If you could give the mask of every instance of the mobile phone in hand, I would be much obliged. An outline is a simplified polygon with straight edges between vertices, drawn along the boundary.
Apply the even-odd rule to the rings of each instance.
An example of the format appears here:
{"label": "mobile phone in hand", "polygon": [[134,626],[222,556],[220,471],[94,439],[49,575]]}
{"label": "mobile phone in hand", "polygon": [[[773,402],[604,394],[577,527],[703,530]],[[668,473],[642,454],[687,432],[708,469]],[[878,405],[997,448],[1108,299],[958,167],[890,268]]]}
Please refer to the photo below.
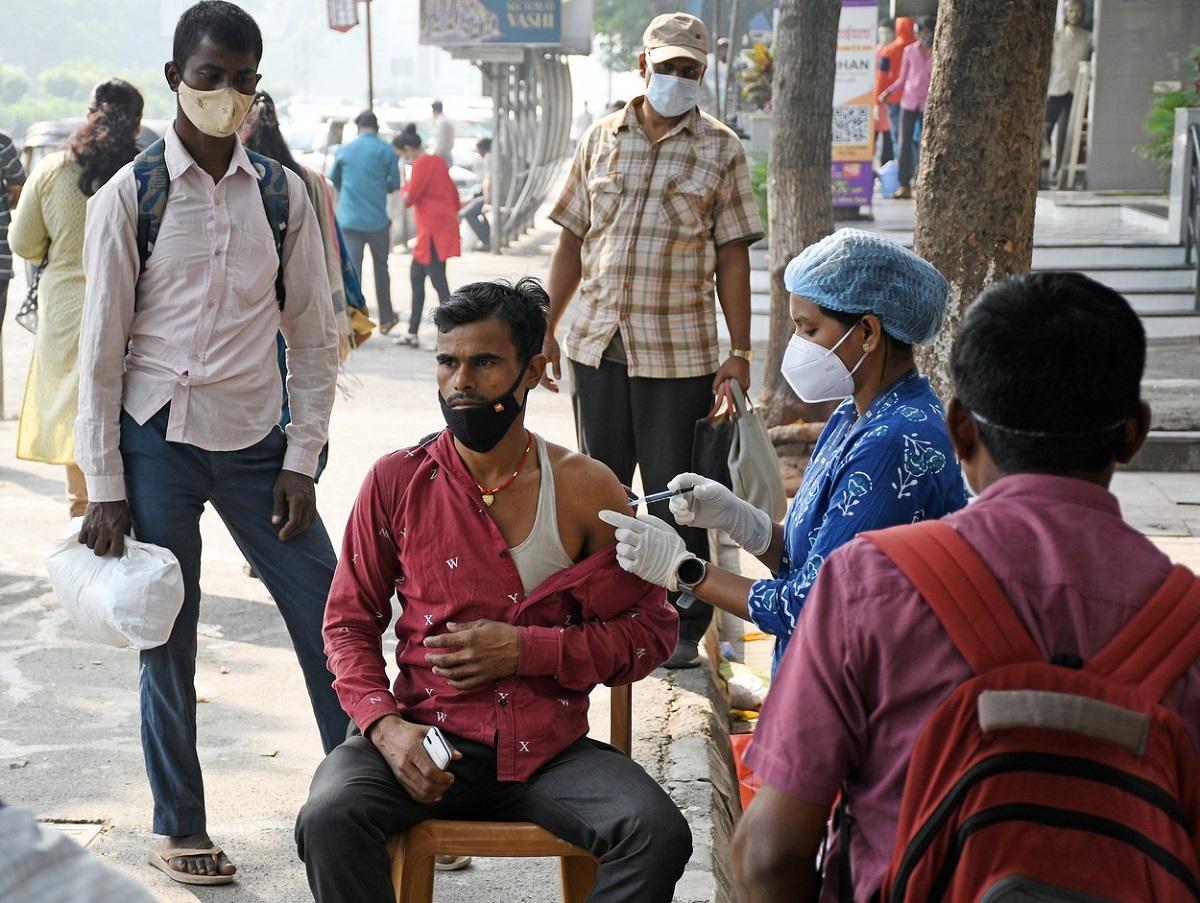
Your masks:
{"label": "mobile phone in hand", "polygon": [[427,753],[435,765],[441,770],[445,770],[451,761],[452,756],[450,747],[437,727],[430,727],[423,740],[423,745]]}

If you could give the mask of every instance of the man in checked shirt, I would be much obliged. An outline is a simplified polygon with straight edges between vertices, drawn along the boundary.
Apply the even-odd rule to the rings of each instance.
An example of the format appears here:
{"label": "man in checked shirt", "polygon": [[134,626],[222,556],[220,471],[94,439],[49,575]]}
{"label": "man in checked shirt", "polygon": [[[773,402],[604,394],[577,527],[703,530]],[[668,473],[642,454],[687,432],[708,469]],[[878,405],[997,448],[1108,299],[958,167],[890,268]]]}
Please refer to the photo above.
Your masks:
{"label": "man in checked shirt", "polygon": [[[563,344],[570,366],[579,449],[608,465],[627,486],[636,467],[648,492],[692,467],[693,426],[731,394],[728,381],[736,379],[745,391],[750,384],[750,244],[762,235],[743,148],[734,132],[696,107],[710,47],[707,31],[700,19],[680,12],[656,17],[647,28],[638,66],[647,83],[646,94],[595,123],[581,138],[569,176],[550,218],[563,228],[549,272],[550,320],[544,351],[548,364],[544,385],[556,392],[564,354],[554,334],[577,288],[581,300]],[[680,640],[667,668],[698,665],[697,646],[711,618],[711,607],[699,602],[681,611]],[[706,530],[679,527],[689,551],[705,559],[709,553]],[[714,283],[732,342],[722,363],[714,307]],[[649,510],[666,518],[664,501]]]}

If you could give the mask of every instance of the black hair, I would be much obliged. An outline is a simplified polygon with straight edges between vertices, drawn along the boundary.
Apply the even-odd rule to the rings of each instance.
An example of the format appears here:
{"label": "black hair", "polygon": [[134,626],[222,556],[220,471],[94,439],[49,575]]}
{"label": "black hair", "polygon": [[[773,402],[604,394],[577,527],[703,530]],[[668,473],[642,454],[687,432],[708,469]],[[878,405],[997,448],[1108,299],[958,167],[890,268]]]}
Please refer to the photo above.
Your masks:
{"label": "black hair", "polygon": [[531,277],[524,277],[513,284],[505,280],[469,283],[455,290],[446,302],[437,307],[433,314],[433,320],[439,332],[445,333],[458,326],[491,318],[501,319],[510,326],[514,343],[520,360],[526,364],[536,355],[541,353],[547,328],[549,309],[549,297],[539,281]]}
{"label": "black hair", "polygon": [[950,365],[956,395],[963,406],[975,414],[980,436],[998,468],[1006,473],[1027,472],[1067,474],[1096,472],[1112,465],[1120,448],[1126,420],[1138,414],[1146,350],[1145,332],[1139,317],[1121,294],[1077,272],[1047,272],[1011,277],[983,291],[967,310],[951,353]]}
{"label": "black hair", "polygon": [[196,50],[205,37],[227,49],[237,52],[249,52],[254,54],[256,60],[261,61],[263,50],[262,36],[259,27],[253,18],[237,5],[221,0],[202,0],[189,8],[180,16],[175,29],[173,43],[173,60],[181,69],[185,66],[188,59]]}
{"label": "black hair", "polygon": [[67,144],[68,153],[80,166],[78,185],[84,195],[90,197],[123,166],[134,158],[138,151],[136,143],[139,122],[143,109],[143,97],[133,85],[121,79],[110,79],[99,83],[92,89],[88,116],[84,124],[72,135]]}
{"label": "black hair", "polygon": [[434,100],[431,105],[431,108],[434,113],[443,113],[443,103],[439,100]]}
{"label": "black hair", "polygon": [[481,153],[490,152],[492,147],[492,139],[489,137],[481,137],[476,144],[476,149]]}
{"label": "black hair", "polygon": [[272,97],[266,92],[261,91],[256,94],[241,133],[242,142],[249,149],[277,161],[303,178],[305,174],[303,169],[294,158],[280,129],[276,108]]}
{"label": "black hair", "polygon": [[354,124],[361,129],[365,128],[367,129],[378,130],[379,126],[378,118],[374,112],[370,110],[365,110],[355,117]]}
{"label": "black hair", "polygon": [[936,19],[932,16],[923,16],[916,19],[915,25],[923,30],[934,31],[936,24]]}
{"label": "black hair", "polygon": [[413,148],[422,148],[422,141],[419,135],[415,124],[410,123],[403,128],[400,134],[396,135],[393,139],[392,144],[396,149]]}

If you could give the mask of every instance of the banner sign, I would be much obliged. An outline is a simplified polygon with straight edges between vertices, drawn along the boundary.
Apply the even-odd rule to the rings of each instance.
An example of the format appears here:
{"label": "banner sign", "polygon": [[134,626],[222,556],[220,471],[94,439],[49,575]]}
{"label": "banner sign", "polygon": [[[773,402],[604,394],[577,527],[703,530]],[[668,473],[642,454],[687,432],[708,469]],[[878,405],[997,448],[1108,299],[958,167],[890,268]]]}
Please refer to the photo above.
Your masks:
{"label": "banner sign", "polygon": [[359,24],[357,0],[327,0],[328,25],[331,30],[346,33]]}
{"label": "banner sign", "polygon": [[876,0],[843,0],[839,24],[832,130],[832,161],[831,177],[834,207],[870,206],[873,192],[875,46],[878,6]]}
{"label": "banner sign", "polygon": [[524,45],[557,45],[561,42],[562,20],[561,0],[420,0],[420,44],[447,47],[487,44]]}

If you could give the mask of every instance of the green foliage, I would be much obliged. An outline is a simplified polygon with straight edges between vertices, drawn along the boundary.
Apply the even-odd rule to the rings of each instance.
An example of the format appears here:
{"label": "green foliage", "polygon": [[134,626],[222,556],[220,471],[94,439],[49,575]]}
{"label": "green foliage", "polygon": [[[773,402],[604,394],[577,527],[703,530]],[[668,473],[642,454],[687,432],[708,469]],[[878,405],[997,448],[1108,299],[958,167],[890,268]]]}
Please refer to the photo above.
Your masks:
{"label": "green foliage", "polygon": [[751,152],[749,156],[751,189],[754,197],[765,237],[768,233],[768,183],[769,171],[767,154],[762,152]]}
{"label": "green foliage", "polygon": [[1143,129],[1151,141],[1137,149],[1142,156],[1158,164],[1161,168],[1169,170],[1172,161],[1175,122],[1175,112],[1176,108],[1200,107],[1200,44],[1192,48],[1192,73],[1194,80],[1192,88],[1155,94]]}
{"label": "green foliage", "polygon": [[43,71],[37,78],[43,95],[84,103],[88,101],[92,87],[97,83],[112,76],[112,69],[90,59],[83,58],[68,61]]}
{"label": "green foliage", "polygon": [[31,83],[23,67],[13,65],[8,63],[0,62],[0,104],[12,104],[23,100],[30,91]]}
{"label": "green foliage", "polygon": [[41,121],[85,116],[92,86],[103,79],[116,77],[126,79],[141,91],[145,100],[144,118],[171,118],[174,114],[174,98],[164,85],[162,73],[149,69],[139,71],[107,66],[91,58],[80,58],[67,61],[39,73],[36,90],[22,67],[0,62],[0,128],[19,140],[31,125]]}
{"label": "green foliage", "polygon": [[[615,71],[624,71],[636,68],[637,55],[642,48],[643,32],[653,17],[663,13],[675,12],[685,5],[676,0],[594,0],[593,28],[597,51],[604,64]],[[773,0],[740,0],[739,19],[735,31],[737,35],[744,35],[749,20],[757,14],[772,9]],[[711,30],[717,6],[713,0],[703,0],[698,13]],[[720,34],[726,37],[729,27],[729,0],[722,0]],[[734,41],[735,46],[741,46],[741,37]],[[689,11],[695,12],[693,5],[688,3]]]}
{"label": "green foliage", "polygon": [[601,58],[607,66],[615,71],[624,71],[636,68],[637,55],[642,48],[643,33],[652,18],[660,13],[675,11],[677,3],[666,0],[595,0],[593,28]]}

